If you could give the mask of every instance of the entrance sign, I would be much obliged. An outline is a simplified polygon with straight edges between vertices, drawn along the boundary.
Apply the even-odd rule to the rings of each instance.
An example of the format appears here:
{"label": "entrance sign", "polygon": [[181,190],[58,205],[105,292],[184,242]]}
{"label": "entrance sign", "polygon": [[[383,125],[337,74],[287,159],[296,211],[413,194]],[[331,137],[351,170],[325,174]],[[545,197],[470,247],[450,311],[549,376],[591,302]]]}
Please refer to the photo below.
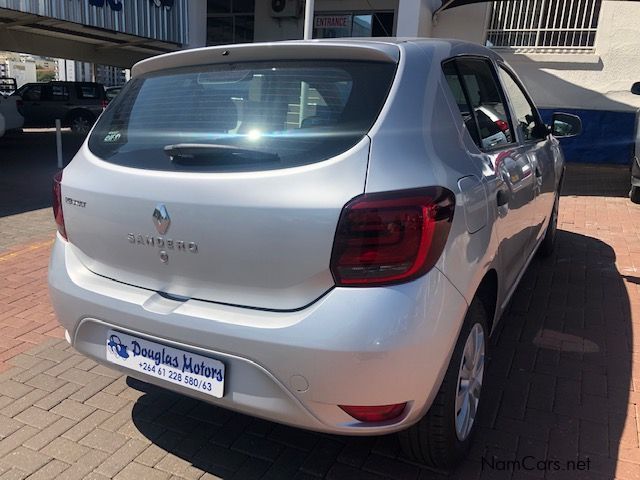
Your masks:
{"label": "entrance sign", "polygon": [[314,28],[319,29],[346,29],[351,30],[352,24],[352,15],[316,15],[314,23]]}

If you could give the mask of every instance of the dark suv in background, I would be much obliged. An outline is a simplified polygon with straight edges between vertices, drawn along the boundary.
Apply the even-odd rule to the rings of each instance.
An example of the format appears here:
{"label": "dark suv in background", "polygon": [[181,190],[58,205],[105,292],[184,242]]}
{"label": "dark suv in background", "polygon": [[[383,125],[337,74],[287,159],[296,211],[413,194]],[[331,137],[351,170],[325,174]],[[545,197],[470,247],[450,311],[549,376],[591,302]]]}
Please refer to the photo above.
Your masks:
{"label": "dark suv in background", "polygon": [[22,98],[21,112],[25,119],[24,127],[54,127],[56,119],[60,119],[63,127],[69,127],[76,133],[86,135],[98,117],[106,106],[107,102],[104,86],[100,83],[90,82],[53,81],[45,83],[27,83],[14,92]]}

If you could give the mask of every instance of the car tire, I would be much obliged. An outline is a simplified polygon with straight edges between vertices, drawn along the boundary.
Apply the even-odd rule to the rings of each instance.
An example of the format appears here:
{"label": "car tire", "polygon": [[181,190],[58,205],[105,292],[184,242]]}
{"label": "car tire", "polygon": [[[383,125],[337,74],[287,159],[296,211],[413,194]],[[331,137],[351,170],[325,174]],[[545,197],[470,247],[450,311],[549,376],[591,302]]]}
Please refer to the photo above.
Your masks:
{"label": "car tire", "polygon": [[638,186],[632,186],[629,195],[630,201],[636,204],[640,204],[640,187]]}
{"label": "car tire", "polygon": [[[475,298],[468,309],[464,322],[441,386],[427,414],[417,423],[408,429],[398,434],[403,452],[411,459],[431,467],[448,470],[457,465],[468,452],[477,426],[477,412],[479,407],[488,348],[488,329],[487,314],[479,298]],[[463,384],[465,375],[471,377],[472,382],[471,394],[467,386],[466,394],[458,395],[461,390],[465,390]],[[469,415],[465,424],[465,411]],[[473,358],[469,360],[470,353]]]}
{"label": "car tire", "polygon": [[539,248],[539,252],[542,257],[548,257],[554,252],[557,234],[557,227],[560,195],[556,192],[550,220],[543,240]]}
{"label": "car tire", "polygon": [[72,115],[69,120],[69,125],[73,133],[79,135],[83,135],[83,136],[88,134],[95,121],[95,117],[88,113],[83,112],[79,112]]}

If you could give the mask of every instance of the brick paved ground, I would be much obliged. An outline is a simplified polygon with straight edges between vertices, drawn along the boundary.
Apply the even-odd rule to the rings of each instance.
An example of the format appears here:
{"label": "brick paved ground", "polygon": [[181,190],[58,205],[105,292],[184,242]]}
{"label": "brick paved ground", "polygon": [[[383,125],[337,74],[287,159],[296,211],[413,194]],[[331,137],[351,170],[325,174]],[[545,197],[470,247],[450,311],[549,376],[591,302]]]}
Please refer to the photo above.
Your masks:
{"label": "brick paved ground", "polygon": [[49,207],[12,215],[0,217],[0,255],[8,250],[12,250],[39,240],[45,240],[50,239],[56,228],[52,213],[52,209]]}
{"label": "brick paved ground", "polygon": [[[470,457],[451,478],[531,478],[640,479],[640,209],[624,198],[623,171],[602,169],[589,171],[571,169],[567,182],[567,195],[561,200],[561,229],[557,252],[550,260],[535,260],[517,291],[492,350],[478,435]],[[172,478],[386,478],[411,479],[446,478],[444,474],[427,470],[400,457],[395,437],[347,438],[310,433],[235,414],[132,381],[75,353],[60,337],[46,295],[45,277],[49,243],[39,240],[0,252],[0,316],[0,382],[0,480],[15,478],[167,479]],[[481,457],[488,459],[578,459],[591,462],[587,472],[548,471],[514,472],[482,469]]]}

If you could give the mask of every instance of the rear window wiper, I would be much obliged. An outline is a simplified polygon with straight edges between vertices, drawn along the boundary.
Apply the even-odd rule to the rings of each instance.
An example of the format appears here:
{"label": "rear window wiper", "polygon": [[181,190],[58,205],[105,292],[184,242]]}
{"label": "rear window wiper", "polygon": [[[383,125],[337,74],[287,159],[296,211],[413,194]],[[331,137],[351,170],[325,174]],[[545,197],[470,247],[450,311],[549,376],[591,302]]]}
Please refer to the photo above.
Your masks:
{"label": "rear window wiper", "polygon": [[280,158],[278,154],[261,150],[224,144],[218,144],[182,143],[180,144],[165,145],[164,151],[170,158],[172,162],[187,164],[191,164],[200,163],[204,160],[213,159],[225,162],[225,161],[274,162],[279,162]]}

